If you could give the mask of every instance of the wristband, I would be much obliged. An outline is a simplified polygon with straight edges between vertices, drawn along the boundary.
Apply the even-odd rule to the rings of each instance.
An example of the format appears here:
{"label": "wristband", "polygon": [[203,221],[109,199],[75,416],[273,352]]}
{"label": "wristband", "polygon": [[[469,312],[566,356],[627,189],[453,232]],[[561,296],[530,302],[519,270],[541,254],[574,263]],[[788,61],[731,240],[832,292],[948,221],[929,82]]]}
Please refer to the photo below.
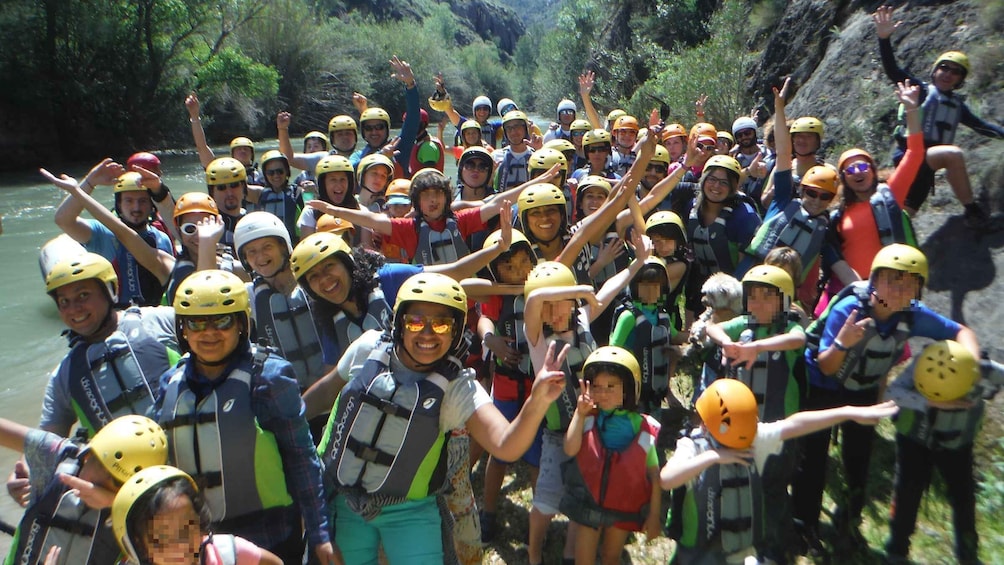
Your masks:
{"label": "wristband", "polygon": [[79,185],[81,189],[89,192],[93,192],[95,185],[94,185],[87,180],[86,179]]}
{"label": "wristband", "polygon": [[845,352],[846,352],[850,349],[839,341],[840,340],[835,339],[832,343],[832,344],[838,351]]}
{"label": "wristband", "polygon": [[149,189],[150,195],[154,202],[161,203],[167,198],[170,193],[169,188],[163,183],[161,183],[161,193],[156,194],[151,190]]}

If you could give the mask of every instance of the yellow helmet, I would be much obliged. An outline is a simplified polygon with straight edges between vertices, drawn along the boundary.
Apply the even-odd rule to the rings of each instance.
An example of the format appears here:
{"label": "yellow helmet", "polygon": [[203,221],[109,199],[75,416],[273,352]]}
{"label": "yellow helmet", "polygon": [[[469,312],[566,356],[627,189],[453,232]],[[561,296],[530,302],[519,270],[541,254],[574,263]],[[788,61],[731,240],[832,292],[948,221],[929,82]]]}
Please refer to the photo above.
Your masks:
{"label": "yellow helmet", "polygon": [[680,216],[674,212],[670,211],[658,211],[653,214],[646,220],[645,229],[646,236],[655,233],[664,232],[667,237],[674,237],[683,243],[687,242],[686,228]]}
{"label": "yellow helmet", "polygon": [[965,53],[958,51],[949,51],[944,53],[943,53],[937,58],[932,67],[932,74],[937,67],[937,66],[944,62],[949,62],[954,63],[960,66],[964,69],[963,79],[968,75],[971,70],[970,62],[968,57]]}
{"label": "yellow helmet", "polygon": [[206,193],[190,192],[182,195],[176,202],[173,214],[173,218],[176,225],[179,225],[179,218],[184,214],[200,212],[210,214],[216,216],[220,215],[219,209],[213,198]]}
{"label": "yellow helmet", "polygon": [[695,407],[710,435],[723,446],[734,449],[746,449],[752,446],[756,434],[758,421],[758,406],[753,392],[743,382],[730,378],[719,378],[711,383],[695,402]]}
{"label": "yellow helmet", "polygon": [[288,159],[280,150],[269,150],[263,154],[260,162],[263,172],[267,163],[274,160],[280,160],[283,164],[288,175],[290,172],[290,168]]}
{"label": "yellow helmet", "polygon": [[354,267],[354,260],[351,249],[342,237],[327,231],[319,231],[308,236],[299,242],[294,249],[290,259],[290,265],[295,277],[304,289],[309,291],[309,285],[306,284],[305,277],[311,269],[328,258],[337,256],[344,261],[351,271]]}
{"label": "yellow helmet", "polygon": [[528,162],[528,169],[530,177],[534,177],[536,172],[545,172],[556,164],[560,166],[563,173],[567,175],[568,171],[568,163],[564,155],[559,150],[545,148],[541,148],[530,155]]}
{"label": "yellow helmet", "polygon": [[377,120],[382,121],[386,124],[388,133],[391,127],[391,120],[389,115],[383,108],[369,108],[361,114],[359,122],[360,126],[361,127],[365,121]]}
{"label": "yellow helmet", "polygon": [[233,150],[237,148],[242,147],[250,148],[253,156],[255,147],[252,141],[247,137],[240,136],[232,139],[230,143],[230,149],[232,155]]}
{"label": "yellow helmet", "polygon": [[738,161],[733,157],[726,155],[714,155],[709,158],[704,167],[705,172],[706,171],[711,168],[715,167],[724,169],[733,173],[738,177],[741,176],[741,167]]}
{"label": "yellow helmet", "polygon": [[466,130],[473,129],[478,131],[480,137],[481,133],[481,125],[477,121],[472,119],[468,119],[462,123],[460,127],[461,137]]}
{"label": "yellow helmet", "polygon": [[566,139],[556,138],[544,143],[543,148],[556,150],[564,154],[567,151],[576,151],[575,146],[571,142]]}
{"label": "yellow helmet", "polygon": [[347,115],[336,115],[328,122],[328,133],[329,137],[334,133],[338,131],[350,130],[354,132],[358,131],[358,126],[353,118]]}
{"label": "yellow helmet", "polygon": [[115,419],[100,429],[86,446],[85,451],[95,455],[104,467],[116,481],[123,483],[142,469],[166,463],[168,455],[167,436],[163,429],[154,421],[144,416],[136,415],[126,415]]}
{"label": "yellow helmet", "polygon": [[[360,160],[357,166],[357,174],[356,178],[359,186],[362,186],[363,177],[368,169],[375,166],[383,166],[387,168],[388,172],[388,184],[393,178],[395,171],[394,165],[388,157],[381,153],[371,153]],[[385,189],[387,187],[381,187]]]}
{"label": "yellow helmet", "polygon": [[808,186],[816,188],[835,195],[838,191],[839,178],[837,171],[830,166],[826,165],[818,165],[812,167],[802,176],[800,184],[804,186]]}
{"label": "yellow helmet", "polygon": [[904,244],[895,243],[883,247],[876,255],[873,260],[870,271],[872,278],[879,269],[890,269],[914,274],[921,278],[921,286],[927,281],[929,272],[928,263],[925,255],[917,248]]}
{"label": "yellow helmet", "polygon": [[641,391],[641,369],[639,363],[633,354],[626,349],[616,346],[602,346],[593,351],[583,363],[582,374],[585,381],[591,384],[599,372],[609,372],[614,374],[622,380],[624,394],[623,407],[628,410],[637,410],[638,402]]}
{"label": "yellow helmet", "polygon": [[353,224],[347,220],[335,217],[328,214],[323,214],[316,220],[316,232],[326,232],[341,236],[346,232],[353,234],[356,232]]}
{"label": "yellow helmet", "polygon": [[798,133],[816,133],[821,139],[824,134],[824,125],[818,118],[812,117],[802,117],[795,120],[790,126],[789,131],[791,134]]}
{"label": "yellow helmet", "polygon": [[965,347],[953,340],[942,340],[927,345],[920,354],[915,365],[914,377],[915,387],[928,399],[934,401],[952,401],[965,397],[980,378],[979,363],[975,356]]}
{"label": "yellow helmet", "polygon": [[485,183],[490,183],[495,167],[495,163],[490,152],[482,146],[472,146],[465,149],[461,155],[458,164],[458,169],[462,170],[468,160],[475,159],[480,159],[489,164],[489,169]]}
{"label": "yellow helmet", "polygon": [[[531,244],[522,231],[513,228],[512,233],[511,240],[508,251],[502,253],[500,256],[506,256],[519,250],[523,250],[527,252],[531,261],[535,261],[536,257]],[[496,230],[487,236],[482,245],[482,249],[488,249],[498,245],[502,238],[502,230]],[[495,281],[499,281],[498,273],[496,267],[497,258],[490,262],[488,268]]]}
{"label": "yellow helmet", "polygon": [[124,173],[117,178],[113,188],[113,193],[131,192],[138,191],[147,192],[147,188],[142,185],[143,176],[139,173],[130,171]]}
{"label": "yellow helmet", "polygon": [[571,269],[562,263],[554,261],[544,261],[538,263],[531,271],[524,286],[524,297],[529,297],[532,291],[542,288],[565,286],[574,286],[578,284],[574,274]]}
{"label": "yellow helmet", "polygon": [[393,333],[396,342],[400,343],[403,325],[402,320],[407,304],[414,302],[421,302],[437,304],[448,307],[453,310],[455,322],[451,350],[455,349],[462,339],[466,322],[468,305],[465,291],[457,281],[446,275],[437,273],[423,272],[410,277],[403,282],[398,292],[394,307],[394,324]]}
{"label": "yellow helmet", "polygon": [[107,291],[109,299],[114,303],[118,300],[118,280],[113,264],[102,256],[91,252],[87,252],[77,256],[63,259],[56,263],[46,277],[46,292],[56,300],[55,291],[64,286],[80,281],[91,279],[96,279],[103,284]]}
{"label": "yellow helmet", "polygon": [[587,175],[579,184],[577,188],[577,196],[581,198],[581,195],[589,188],[599,188],[608,196],[612,190],[612,186],[607,178],[597,175]]}
{"label": "yellow helmet", "polygon": [[243,316],[245,332],[250,329],[250,317],[251,311],[249,294],[244,282],[232,273],[220,270],[196,271],[181,282],[177,290],[173,304],[176,315],[177,338],[182,352],[189,352],[188,342],[183,337],[183,318],[193,316],[208,316],[234,313]]}
{"label": "yellow helmet", "polygon": [[319,131],[310,131],[305,135],[303,139],[304,143],[304,149],[306,152],[306,144],[309,139],[316,139],[322,142],[325,150],[327,150],[329,146],[329,139],[323,132]]}
{"label": "yellow helmet", "polygon": [[529,128],[529,121],[527,115],[523,112],[519,110],[512,110],[504,114],[502,121],[503,126],[510,122],[519,120],[524,122],[524,125]]}
{"label": "yellow helmet", "polygon": [[142,563],[141,558],[133,542],[133,537],[139,533],[129,531],[129,518],[134,505],[149,492],[174,479],[180,478],[188,481],[194,490],[198,490],[195,482],[189,475],[177,468],[165,465],[157,465],[142,470],[128,479],[115,496],[112,508],[112,529],[119,546],[132,563]]}
{"label": "yellow helmet", "polygon": [[593,129],[591,124],[588,120],[582,119],[576,119],[570,124],[569,129],[570,132],[581,131],[586,132]]}
{"label": "yellow helmet", "polygon": [[445,112],[452,107],[451,97],[449,93],[445,93],[438,99],[434,96],[428,98],[428,105],[434,110],[441,112]]}
{"label": "yellow helmet", "polygon": [[527,213],[533,209],[552,205],[559,206],[564,222],[568,221],[565,217],[566,211],[566,199],[561,189],[551,184],[545,183],[538,183],[528,187],[521,192],[517,200],[517,207],[519,218],[524,229],[527,229]]}
{"label": "yellow helmet", "polygon": [[656,148],[654,154],[649,162],[656,163],[663,163],[668,167],[671,163],[670,155],[668,151],[664,146],[660,145],[656,145]]}
{"label": "yellow helmet", "polygon": [[244,164],[237,160],[231,157],[222,157],[214,160],[208,165],[205,172],[207,186],[219,185],[242,181],[246,181],[247,177],[247,172]]}
{"label": "yellow helmet", "polygon": [[610,132],[602,129],[594,129],[585,133],[583,140],[583,146],[584,148],[594,144],[605,144],[609,145],[612,144],[612,136]]}
{"label": "yellow helmet", "polygon": [[609,125],[613,125],[620,117],[627,115],[626,111],[622,109],[614,109],[609,112],[606,117],[606,121]]}
{"label": "yellow helmet", "polygon": [[727,131],[717,131],[717,139],[724,139],[728,141],[731,145],[735,145],[735,139],[733,134]]}

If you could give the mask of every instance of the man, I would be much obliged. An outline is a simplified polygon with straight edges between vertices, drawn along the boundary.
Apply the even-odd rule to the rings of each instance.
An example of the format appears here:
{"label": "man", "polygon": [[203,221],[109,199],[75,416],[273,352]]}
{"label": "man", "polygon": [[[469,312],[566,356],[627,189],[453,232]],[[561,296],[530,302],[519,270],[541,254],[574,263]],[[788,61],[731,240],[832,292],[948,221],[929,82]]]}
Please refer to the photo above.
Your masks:
{"label": "man", "polygon": [[568,99],[564,99],[559,102],[556,109],[557,115],[557,122],[551,124],[543,139],[545,143],[554,139],[560,139],[571,140],[571,131],[570,127],[572,123],[576,118],[576,107],[574,102]]}
{"label": "man", "polygon": [[745,181],[740,185],[740,190],[752,198],[759,208],[760,199],[767,174],[773,165],[773,159],[768,160],[766,150],[758,143],[757,124],[751,117],[740,117],[733,122],[732,131],[738,149],[734,156],[738,160],[746,175]]}

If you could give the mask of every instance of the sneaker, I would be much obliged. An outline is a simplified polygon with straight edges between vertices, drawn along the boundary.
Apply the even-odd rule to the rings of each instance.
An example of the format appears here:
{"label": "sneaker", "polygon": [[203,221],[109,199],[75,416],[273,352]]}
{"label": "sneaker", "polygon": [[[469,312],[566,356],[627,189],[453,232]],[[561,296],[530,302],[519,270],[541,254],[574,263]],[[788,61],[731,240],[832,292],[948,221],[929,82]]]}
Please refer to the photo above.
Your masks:
{"label": "sneaker", "polygon": [[799,555],[803,555],[810,558],[814,562],[820,562],[828,557],[828,553],[820,539],[817,529],[799,525],[795,525],[798,538],[796,551]]}
{"label": "sneaker", "polygon": [[496,514],[493,512],[479,511],[479,517],[481,528],[481,541],[484,545],[489,543],[495,538],[495,530]]}
{"label": "sneaker", "polygon": [[993,228],[993,220],[979,204],[973,203],[965,207],[964,216],[964,224],[970,229],[981,232],[991,231]]}

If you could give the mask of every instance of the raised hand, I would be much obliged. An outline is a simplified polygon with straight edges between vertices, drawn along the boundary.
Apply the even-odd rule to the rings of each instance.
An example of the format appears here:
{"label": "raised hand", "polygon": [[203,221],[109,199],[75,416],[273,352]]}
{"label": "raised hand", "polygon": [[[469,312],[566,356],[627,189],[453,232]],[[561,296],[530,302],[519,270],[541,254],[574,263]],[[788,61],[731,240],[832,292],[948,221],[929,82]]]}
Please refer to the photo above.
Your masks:
{"label": "raised hand", "polygon": [[889,38],[892,34],[902,23],[901,21],[894,21],[893,18],[894,7],[886,5],[878,8],[872,17],[876,27],[876,34],[881,39]]}
{"label": "raised hand", "polygon": [[579,379],[580,393],[577,402],[576,411],[583,417],[588,416],[593,410],[595,406],[590,393],[590,383],[582,379]]}
{"label": "raised hand", "polygon": [[367,97],[362,94],[358,92],[353,92],[352,97],[352,104],[360,114],[365,111],[368,107],[368,101]]}
{"label": "raised hand", "polygon": [[565,375],[563,368],[566,357],[571,347],[566,343],[560,352],[556,352],[556,342],[550,342],[541,369],[538,371],[532,387],[531,395],[539,396],[549,404],[558,398],[564,390],[565,384]]}
{"label": "raised hand", "polygon": [[587,71],[581,74],[578,77],[580,95],[589,95],[595,84],[595,73],[592,71]]}
{"label": "raised hand", "polygon": [[221,218],[217,216],[209,216],[197,222],[197,231],[200,244],[206,244],[210,246],[215,246],[220,240],[225,230],[225,225]]}
{"label": "raised hand", "polygon": [[863,339],[865,331],[874,322],[869,316],[858,320],[859,310],[855,309],[850,314],[839,331],[836,340],[840,342],[843,346],[850,348],[855,346]]}
{"label": "raised hand", "polygon": [[907,110],[915,109],[919,107],[920,97],[920,89],[919,85],[912,84],[907,78],[904,82],[897,83],[896,90],[897,97]]}
{"label": "raised hand", "polygon": [[512,220],[512,202],[509,200],[503,200],[499,205],[500,238],[499,243],[503,253],[508,251],[512,243],[512,235],[513,231]]}
{"label": "raised hand", "polygon": [[286,111],[282,111],[277,114],[276,121],[276,125],[278,130],[288,129],[291,122],[291,114]]}
{"label": "raised hand", "polygon": [[200,113],[200,102],[197,95],[194,91],[185,98],[184,104],[189,114],[191,120],[195,120],[199,119]]}
{"label": "raised hand", "polygon": [[394,72],[390,76],[400,81],[410,88],[416,82],[410,64],[401,60],[396,55],[391,58],[389,62]]}

